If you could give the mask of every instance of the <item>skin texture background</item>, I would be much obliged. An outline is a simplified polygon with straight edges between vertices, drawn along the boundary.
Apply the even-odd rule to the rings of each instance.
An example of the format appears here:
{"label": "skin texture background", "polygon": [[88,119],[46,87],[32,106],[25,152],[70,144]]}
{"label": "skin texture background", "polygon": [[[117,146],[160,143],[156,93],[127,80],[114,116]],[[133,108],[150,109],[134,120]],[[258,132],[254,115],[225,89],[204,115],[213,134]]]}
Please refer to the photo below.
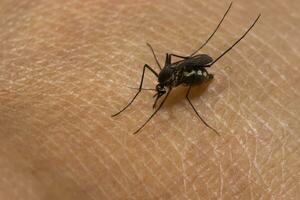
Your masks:
{"label": "skin texture background", "polygon": [[[216,77],[209,85],[193,88],[191,100],[204,119],[221,133],[220,137],[204,126],[194,113],[185,99],[186,88],[180,87],[172,92],[164,107],[136,137],[131,134],[152,114],[153,92],[143,91],[132,107],[116,118],[109,117],[127,103],[136,91],[126,86],[138,87],[143,65],[147,63],[158,71],[152,55],[145,42],[151,43],[162,65],[166,52],[187,55],[202,44],[212,32],[229,5],[229,1],[174,0],[166,1],[129,0],[95,1],[63,1],[1,0],[0,5],[0,157],[0,199],[23,199],[27,200],[48,199],[110,199],[114,200],[129,199],[293,199],[299,198],[299,151],[300,83],[299,75],[300,27],[299,0],[271,0],[235,1],[231,10],[221,27],[209,44],[202,51],[215,58],[233,43],[247,29],[258,14],[262,12],[262,18],[246,38],[209,70]],[[145,79],[145,87],[152,88],[156,85],[156,78],[148,72]]]}

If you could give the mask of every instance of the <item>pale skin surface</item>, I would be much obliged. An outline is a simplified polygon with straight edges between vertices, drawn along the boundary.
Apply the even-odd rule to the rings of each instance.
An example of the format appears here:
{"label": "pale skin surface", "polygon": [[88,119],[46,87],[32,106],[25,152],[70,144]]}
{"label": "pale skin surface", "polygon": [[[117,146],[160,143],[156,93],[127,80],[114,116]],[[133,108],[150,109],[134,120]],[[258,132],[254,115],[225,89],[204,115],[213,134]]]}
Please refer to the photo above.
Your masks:
{"label": "pale skin surface", "polygon": [[[145,43],[152,43],[162,65],[166,52],[187,55],[200,45],[214,29],[230,2],[212,1],[152,1],[141,0],[137,1],[30,1],[2,0],[0,4],[0,45],[0,199],[86,199],[295,199],[299,198],[299,121],[300,113],[299,66],[300,36],[299,19],[299,2],[291,0],[284,1],[274,0],[235,1],[233,7],[220,30],[209,44],[202,50],[215,58],[241,35],[261,11],[263,17],[246,38],[209,70],[216,76],[208,86],[193,88],[192,101],[205,120],[220,132],[220,137],[204,126],[194,113],[184,97],[187,89],[182,87],[173,91],[163,108],[138,135],[131,135],[147,118],[152,112],[152,92],[146,91],[141,94],[133,106],[116,118],[109,117],[129,101],[136,92],[126,86],[138,87],[143,65],[147,63],[158,71],[150,51]],[[152,88],[156,85],[156,78],[147,71],[145,87]]]}

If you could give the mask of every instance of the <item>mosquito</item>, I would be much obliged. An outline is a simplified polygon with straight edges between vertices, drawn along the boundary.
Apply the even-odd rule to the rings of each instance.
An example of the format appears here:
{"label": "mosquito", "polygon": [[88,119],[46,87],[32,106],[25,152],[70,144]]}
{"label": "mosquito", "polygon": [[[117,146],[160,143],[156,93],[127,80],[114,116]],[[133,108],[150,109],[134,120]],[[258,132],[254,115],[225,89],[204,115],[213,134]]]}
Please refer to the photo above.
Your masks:
{"label": "mosquito", "polygon": [[[218,131],[208,124],[200,115],[190,100],[189,96],[192,86],[202,84],[211,80],[214,78],[213,74],[210,74],[206,69],[212,66],[221,58],[226,54],[245,37],[248,33],[254,26],[260,18],[261,14],[259,14],[252,24],[242,36],[232,45],[226,50],[218,57],[214,59],[210,56],[206,54],[197,54],[209,41],[214,35],[219,28],[229,11],[232,6],[232,1],[222,18],[213,32],[205,42],[197,49],[191,54],[187,56],[182,56],[171,53],[166,53],[166,55],[164,67],[161,66],[153,49],[151,45],[148,42],[147,45],[149,47],[160,70],[158,74],[153,68],[152,68],[147,64],[144,65],[141,78],[140,84],[137,92],[128,104],[122,109],[118,112],[112,115],[113,118],[118,115],[127,109],[131,105],[143,89],[144,91],[143,85],[144,75],[146,69],[150,70],[157,78],[158,83],[154,89],[144,89],[147,90],[154,90],[155,92],[154,96],[155,100],[153,106],[154,111],[149,117],[133,134],[137,134],[156,114],[161,108],[164,104],[173,88],[178,86],[183,85],[188,87],[187,92],[185,97],[198,117],[205,125],[207,127],[213,131],[218,135],[220,135]],[[164,96],[163,100],[160,103],[156,109],[156,105],[159,99]],[[172,62],[172,56],[179,58],[179,61]]]}

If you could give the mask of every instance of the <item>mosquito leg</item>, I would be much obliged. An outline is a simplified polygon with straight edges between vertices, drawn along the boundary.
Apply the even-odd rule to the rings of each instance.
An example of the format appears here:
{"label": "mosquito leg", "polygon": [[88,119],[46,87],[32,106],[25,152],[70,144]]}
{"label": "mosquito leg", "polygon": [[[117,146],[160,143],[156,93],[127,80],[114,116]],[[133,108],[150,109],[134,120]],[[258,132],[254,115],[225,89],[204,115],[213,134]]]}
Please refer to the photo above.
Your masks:
{"label": "mosquito leg", "polygon": [[221,20],[213,32],[207,40],[197,49],[190,55],[190,57],[194,55],[204,47],[214,35],[219,28],[225,18],[231,7],[233,3],[231,2],[228,8],[223,16]]}
{"label": "mosquito leg", "polygon": [[186,98],[193,109],[194,110],[196,114],[205,125],[212,130],[218,135],[220,136],[220,134],[213,128],[208,124],[207,124],[203,118],[202,118],[193,105],[189,98],[189,94],[191,89],[191,87],[190,85],[186,94]]}
{"label": "mosquito leg", "polygon": [[148,69],[157,77],[158,77],[158,75],[149,65],[145,64],[143,68],[143,70],[140,84],[139,89],[138,91],[129,103],[122,109],[118,112],[112,115],[112,117],[114,117],[118,115],[126,109],[131,105],[138,95],[142,90],[142,87],[144,78],[145,70]]}
{"label": "mosquito leg", "polygon": [[182,56],[175,54],[169,54],[169,60],[171,64],[171,56],[173,56],[179,58],[187,59],[190,57],[186,56]]}
{"label": "mosquito leg", "polygon": [[167,52],[166,54],[165,65],[164,66],[170,65],[171,63],[171,58],[169,54]]}
{"label": "mosquito leg", "polygon": [[213,32],[207,40],[197,49],[189,56],[182,56],[174,54],[170,54],[170,56],[172,56],[180,58],[186,59],[193,56],[194,55],[204,47],[210,40],[214,35],[219,28],[225,18],[229,11],[233,3],[231,2],[229,6],[223,16],[221,20]]}
{"label": "mosquito leg", "polygon": [[185,59],[189,58],[189,56],[182,56],[175,54],[170,54],[168,55],[172,56]]}
{"label": "mosquito leg", "polygon": [[133,134],[137,134],[147,123],[151,120],[160,109],[163,105],[170,93],[172,89],[169,89],[169,90],[166,95],[162,102],[161,102],[159,106],[152,114],[145,122],[140,128],[136,130]]}
{"label": "mosquito leg", "polygon": [[[156,91],[156,89],[148,88],[141,88],[141,90],[145,90]],[[127,86],[128,88],[136,90],[140,90],[139,89],[138,87],[133,87]]]}
{"label": "mosquito leg", "polygon": [[149,43],[146,43],[150,49],[158,66],[160,69],[161,71],[162,69],[162,68],[155,53],[152,47]]}
{"label": "mosquito leg", "polygon": [[165,66],[170,65],[172,63],[171,58],[172,56],[185,59],[188,59],[189,57],[177,55],[175,54],[169,54],[167,53],[166,55]]}

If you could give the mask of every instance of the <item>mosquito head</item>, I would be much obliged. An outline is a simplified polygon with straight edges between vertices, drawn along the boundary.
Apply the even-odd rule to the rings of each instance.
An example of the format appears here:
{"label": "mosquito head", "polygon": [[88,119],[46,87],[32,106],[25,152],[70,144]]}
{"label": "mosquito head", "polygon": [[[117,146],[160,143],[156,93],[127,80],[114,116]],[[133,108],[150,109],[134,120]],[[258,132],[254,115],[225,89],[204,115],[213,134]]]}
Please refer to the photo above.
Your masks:
{"label": "mosquito head", "polygon": [[158,96],[156,97],[159,98],[165,94],[166,93],[166,89],[165,86],[161,85],[163,84],[158,83],[156,86],[156,95],[155,93],[154,97]]}
{"label": "mosquito head", "polygon": [[160,97],[162,96],[166,93],[166,89],[165,86],[160,83],[159,82],[156,86],[156,94],[152,97],[156,97],[155,101],[153,105],[153,108],[155,108],[157,102]]}

